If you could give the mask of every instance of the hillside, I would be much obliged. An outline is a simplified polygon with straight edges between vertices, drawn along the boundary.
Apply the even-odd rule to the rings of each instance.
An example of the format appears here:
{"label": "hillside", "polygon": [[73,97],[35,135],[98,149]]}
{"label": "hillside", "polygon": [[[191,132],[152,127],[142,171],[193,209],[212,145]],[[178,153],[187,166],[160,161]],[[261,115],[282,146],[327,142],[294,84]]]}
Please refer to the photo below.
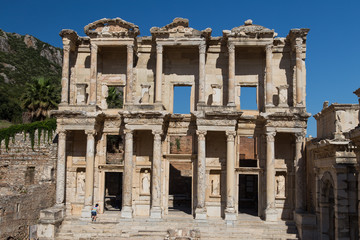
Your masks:
{"label": "hillside", "polygon": [[24,90],[25,84],[35,78],[41,76],[50,79],[51,83],[60,91],[62,56],[62,49],[54,47],[30,35],[20,35],[16,33],[11,33],[5,32],[0,29],[0,119],[10,121],[14,123],[21,123],[23,110],[19,100]]}

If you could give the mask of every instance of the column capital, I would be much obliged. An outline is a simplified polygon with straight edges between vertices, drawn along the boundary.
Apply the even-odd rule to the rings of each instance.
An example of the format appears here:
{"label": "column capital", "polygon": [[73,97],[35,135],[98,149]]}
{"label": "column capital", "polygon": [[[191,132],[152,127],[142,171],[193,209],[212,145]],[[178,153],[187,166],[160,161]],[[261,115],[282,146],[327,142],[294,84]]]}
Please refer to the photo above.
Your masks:
{"label": "column capital", "polygon": [[205,140],[205,137],[207,133],[207,131],[203,130],[196,130],[196,133],[198,137],[198,140]]}
{"label": "column capital", "polygon": [[95,43],[91,43],[91,51],[97,51],[98,49],[98,45]]}
{"label": "column capital", "polygon": [[266,138],[267,142],[274,142],[275,138],[276,132],[267,132],[266,134]]}
{"label": "column capital", "polygon": [[70,42],[67,44],[64,43],[63,46],[63,51],[65,52],[69,52],[71,48],[70,46]]}
{"label": "column capital", "polygon": [[157,54],[162,54],[163,50],[163,45],[157,44],[156,46],[156,50]]}
{"label": "column capital", "polygon": [[227,142],[233,142],[236,135],[236,131],[226,131],[227,138]]}
{"label": "column capital", "polygon": [[134,45],[132,44],[128,44],[127,47],[127,51],[133,51],[134,47]]}
{"label": "column capital", "polygon": [[273,44],[269,44],[265,45],[265,50],[266,52],[270,52],[271,53],[273,48]]}
{"label": "column capital", "polygon": [[303,40],[300,38],[296,38],[294,43],[294,47],[296,52],[300,52],[301,54],[302,50],[302,46]]}
{"label": "column capital", "polygon": [[95,135],[96,133],[97,132],[93,129],[89,130],[85,130],[85,134],[89,136],[90,135]]}
{"label": "column capital", "polygon": [[123,131],[125,135],[131,134],[132,135],[134,131],[133,129],[124,129]]}
{"label": "column capital", "polygon": [[201,54],[205,54],[206,52],[206,43],[205,42],[201,42],[199,46],[199,53]]}
{"label": "column capital", "polygon": [[162,135],[163,131],[161,130],[152,130],[152,134],[156,136],[157,135]]}
{"label": "column capital", "polygon": [[295,133],[296,141],[296,143],[302,143],[303,142],[306,135],[305,133],[301,132],[297,133]]}
{"label": "column capital", "polygon": [[230,42],[228,42],[228,52],[230,53],[234,53],[235,51],[235,47],[234,43]]}

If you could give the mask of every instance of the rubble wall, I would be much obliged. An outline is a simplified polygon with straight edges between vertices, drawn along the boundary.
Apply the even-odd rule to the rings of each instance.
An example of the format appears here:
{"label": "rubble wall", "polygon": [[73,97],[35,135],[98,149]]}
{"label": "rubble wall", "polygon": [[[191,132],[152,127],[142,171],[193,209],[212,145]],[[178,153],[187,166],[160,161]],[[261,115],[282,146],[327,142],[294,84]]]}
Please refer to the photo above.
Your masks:
{"label": "rubble wall", "polygon": [[23,134],[17,134],[14,141],[10,140],[9,147],[7,151],[4,142],[1,143],[0,158],[0,239],[6,239],[10,237],[17,239],[26,239],[29,233],[29,226],[35,225],[39,217],[40,210],[47,208],[53,205],[55,201],[55,188],[57,147],[56,138],[48,141],[47,134],[41,136],[41,140],[38,145],[38,135],[35,133],[35,144],[33,150],[31,146],[31,140],[28,135],[25,140]]}

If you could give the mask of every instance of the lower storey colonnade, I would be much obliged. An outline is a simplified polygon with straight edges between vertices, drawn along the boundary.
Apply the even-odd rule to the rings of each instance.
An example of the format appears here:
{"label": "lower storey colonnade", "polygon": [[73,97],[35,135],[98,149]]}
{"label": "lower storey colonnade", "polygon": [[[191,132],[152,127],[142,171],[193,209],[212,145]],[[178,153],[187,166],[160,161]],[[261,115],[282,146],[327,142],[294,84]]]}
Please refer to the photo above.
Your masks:
{"label": "lower storey colonnade", "polygon": [[[304,162],[302,158],[303,134],[269,132],[254,140],[253,145],[246,145],[253,137],[242,137],[235,131],[215,131],[195,130],[195,146],[191,137],[164,136],[163,130],[144,130],[124,129],[122,138],[119,134],[121,148],[118,152],[109,151],[110,134],[97,135],[95,130],[79,131],[59,131],[59,138],[56,199],[57,205],[66,204],[68,214],[81,214],[83,218],[89,217],[91,206],[99,202],[101,212],[109,210],[121,210],[122,218],[132,218],[136,216],[147,216],[151,218],[162,218],[176,209],[193,215],[195,219],[204,220],[210,217],[222,217],[227,221],[235,221],[240,210],[251,205],[254,214],[268,221],[276,221],[280,218],[291,218],[293,211],[300,212],[304,209],[303,189],[300,185],[304,177]],[[281,145],[285,138],[293,139],[289,146],[295,146],[289,159],[276,159],[282,154]],[[255,152],[255,159],[248,160],[246,155],[250,150]],[[291,170],[287,173],[289,161],[295,163]],[[115,164],[109,162],[109,156],[114,156]],[[68,143],[78,142],[73,147]],[[86,158],[79,157],[82,152]],[[193,146],[195,154],[190,152]],[[188,209],[182,208],[185,204]],[[83,151],[79,150],[82,145]]]}

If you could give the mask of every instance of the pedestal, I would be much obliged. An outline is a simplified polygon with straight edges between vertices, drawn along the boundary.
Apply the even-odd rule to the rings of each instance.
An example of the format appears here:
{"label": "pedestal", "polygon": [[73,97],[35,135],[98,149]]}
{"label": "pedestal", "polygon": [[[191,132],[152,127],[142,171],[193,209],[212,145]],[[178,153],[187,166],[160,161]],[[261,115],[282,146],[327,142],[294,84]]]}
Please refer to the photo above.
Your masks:
{"label": "pedestal", "polygon": [[81,212],[81,218],[79,218],[83,221],[91,221],[91,214],[92,206],[84,206],[84,207]]}
{"label": "pedestal", "polygon": [[133,212],[131,207],[127,206],[123,206],[122,210],[121,211],[121,216],[122,218],[126,218],[129,219],[133,217],[132,211]]}
{"label": "pedestal", "polygon": [[269,208],[265,210],[265,221],[270,222],[276,222],[278,221],[278,217],[276,209],[272,208]]}
{"label": "pedestal", "polygon": [[198,220],[206,220],[207,218],[207,214],[205,209],[199,209],[199,208],[195,210],[195,219]]}
{"label": "pedestal", "polygon": [[153,219],[161,219],[162,216],[162,212],[160,207],[152,207],[150,211],[150,218]]}
{"label": "pedestal", "polygon": [[63,205],[59,205],[46,209],[40,211],[40,216],[39,221],[37,227],[37,235],[39,240],[42,240],[55,239],[55,236],[65,216],[65,206]]}

